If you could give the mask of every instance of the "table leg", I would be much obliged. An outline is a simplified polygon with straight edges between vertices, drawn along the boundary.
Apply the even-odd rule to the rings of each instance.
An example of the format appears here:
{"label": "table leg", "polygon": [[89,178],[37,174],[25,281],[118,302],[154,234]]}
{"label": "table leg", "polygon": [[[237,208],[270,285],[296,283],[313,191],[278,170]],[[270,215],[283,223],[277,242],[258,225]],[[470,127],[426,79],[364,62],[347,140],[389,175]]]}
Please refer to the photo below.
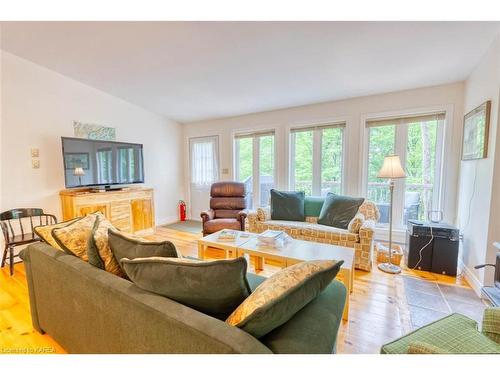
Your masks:
{"label": "table leg", "polygon": [[354,280],[355,273],[354,268],[354,261],[353,264],[350,274],[351,275],[350,286],[350,292],[351,294],[353,290]]}
{"label": "table leg", "polygon": [[204,259],[205,257],[205,252],[206,246],[200,243],[198,243],[198,258],[200,259]]}
{"label": "table leg", "polygon": [[343,320],[348,321],[349,309],[350,296],[350,292],[352,289],[352,273],[350,269],[343,269],[341,268],[340,272],[342,276],[342,281],[346,288],[347,293],[346,294],[346,298],[345,305],[343,313]]}
{"label": "table leg", "polygon": [[262,271],[264,268],[264,258],[255,256],[252,256],[254,261],[254,265],[255,271]]}

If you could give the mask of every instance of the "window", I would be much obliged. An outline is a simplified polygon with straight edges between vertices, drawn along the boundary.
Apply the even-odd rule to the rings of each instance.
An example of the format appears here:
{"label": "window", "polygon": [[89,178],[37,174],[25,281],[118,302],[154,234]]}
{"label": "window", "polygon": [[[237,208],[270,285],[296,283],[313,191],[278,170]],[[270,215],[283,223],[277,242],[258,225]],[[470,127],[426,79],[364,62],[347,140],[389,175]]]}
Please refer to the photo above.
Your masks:
{"label": "window", "polygon": [[118,168],[119,174],[119,181],[122,183],[133,182],[135,177],[135,166],[134,147],[119,147],[118,150],[118,162],[120,167]]}
{"label": "window", "polygon": [[218,137],[210,137],[194,138],[190,139],[191,172],[191,184],[199,188],[208,188],[213,183],[217,181],[219,177],[218,166]]}
{"label": "window", "polygon": [[393,154],[399,155],[407,176],[403,179],[395,179],[394,205],[393,212],[395,226],[406,226],[408,219],[426,220],[429,212],[440,210],[441,162],[442,156],[444,121],[445,117],[443,113],[422,116],[372,121],[367,122],[368,143],[367,178],[367,198],[374,201],[378,207],[381,215],[379,224],[387,224],[389,220],[389,181],[376,177],[382,165],[385,156]]}
{"label": "window", "polygon": [[300,191],[304,191],[306,195],[318,195],[325,196],[328,192],[341,193],[342,189],[343,163],[343,136],[345,124],[339,123],[305,128],[291,129],[291,148],[290,152],[291,160],[290,186],[293,190]]}
{"label": "window", "polygon": [[113,154],[111,148],[106,148],[97,150],[97,159],[98,179],[99,183],[104,184],[113,182],[112,170],[113,162]]}
{"label": "window", "polygon": [[[236,180],[245,183],[247,195],[246,198],[248,208],[264,207],[269,205],[270,191],[274,186],[275,182],[275,147],[274,132],[259,132],[261,133],[240,134],[235,136],[235,163],[234,168]],[[258,201],[258,205],[253,203]]]}

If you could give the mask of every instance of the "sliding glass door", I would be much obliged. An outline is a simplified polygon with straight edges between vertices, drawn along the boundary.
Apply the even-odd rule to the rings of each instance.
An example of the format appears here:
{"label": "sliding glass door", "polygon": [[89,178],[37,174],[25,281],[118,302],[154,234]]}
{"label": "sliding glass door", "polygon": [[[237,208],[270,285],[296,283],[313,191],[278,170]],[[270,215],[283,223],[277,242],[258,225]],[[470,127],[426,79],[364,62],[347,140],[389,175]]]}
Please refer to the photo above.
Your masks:
{"label": "sliding glass door", "polygon": [[394,206],[394,225],[401,227],[405,227],[409,219],[426,220],[430,211],[441,211],[441,187],[444,114],[440,113],[430,115],[404,118],[399,118],[371,121],[367,121],[367,131],[368,137],[367,148],[367,198],[374,201],[378,206],[381,216],[379,224],[387,224],[389,219],[389,182],[385,179],[380,179],[376,177],[382,165],[385,156],[395,154],[399,155],[407,176],[405,179],[395,180]]}
{"label": "sliding glass door", "polygon": [[324,196],[329,192],[333,192],[339,194],[342,192],[343,168],[343,138],[345,123],[333,124],[303,128],[292,129],[290,137],[290,186],[292,190],[299,191],[304,191],[306,195]]}
{"label": "sliding glass door", "polygon": [[234,167],[235,179],[244,183],[246,187],[247,194],[246,199],[248,208],[265,207],[269,205],[270,191],[275,185],[275,139],[274,132],[260,132],[258,133],[248,133],[236,135],[234,141]]}

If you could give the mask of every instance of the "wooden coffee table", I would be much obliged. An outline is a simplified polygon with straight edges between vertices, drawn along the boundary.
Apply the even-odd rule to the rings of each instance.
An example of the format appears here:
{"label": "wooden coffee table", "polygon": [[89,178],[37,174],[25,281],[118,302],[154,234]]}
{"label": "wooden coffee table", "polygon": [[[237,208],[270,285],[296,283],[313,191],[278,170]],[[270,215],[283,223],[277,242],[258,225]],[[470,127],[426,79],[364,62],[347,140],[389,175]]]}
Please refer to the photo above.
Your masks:
{"label": "wooden coffee table", "polygon": [[305,261],[318,260],[345,260],[339,272],[338,277],[344,284],[348,292],[346,298],[346,302],[343,314],[343,319],[348,320],[350,294],[352,292],[354,273],[354,249],[346,247],[300,240],[294,239],[282,248],[276,249],[269,247],[265,247],[257,245],[257,238],[258,234],[245,232],[239,232],[238,238],[234,241],[226,242],[218,242],[218,232],[198,240],[198,257],[204,260],[206,247],[212,247],[224,250],[226,258],[231,258],[248,255],[254,258],[255,271],[262,271],[265,259],[273,260],[285,267]]}
{"label": "wooden coffee table", "polygon": [[198,239],[198,258],[205,259],[206,250],[210,247],[224,251],[225,258],[233,258],[237,257],[237,248],[244,243],[259,235],[255,233],[235,231],[238,235],[237,239],[234,241],[219,241],[218,238],[220,231],[215,233],[214,233]]}

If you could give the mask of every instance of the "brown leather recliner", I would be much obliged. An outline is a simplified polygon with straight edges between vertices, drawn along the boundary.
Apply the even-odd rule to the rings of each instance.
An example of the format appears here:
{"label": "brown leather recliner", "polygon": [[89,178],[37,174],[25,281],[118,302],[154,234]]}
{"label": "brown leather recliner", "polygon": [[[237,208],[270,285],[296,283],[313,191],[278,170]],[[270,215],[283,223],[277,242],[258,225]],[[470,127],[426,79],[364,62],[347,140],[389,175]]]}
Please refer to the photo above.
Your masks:
{"label": "brown leather recliner", "polygon": [[205,236],[223,229],[245,230],[245,220],[247,215],[245,197],[245,184],[238,182],[225,181],[214,183],[211,187],[210,196],[211,194],[210,205],[210,210],[201,212],[203,227],[203,235]]}

